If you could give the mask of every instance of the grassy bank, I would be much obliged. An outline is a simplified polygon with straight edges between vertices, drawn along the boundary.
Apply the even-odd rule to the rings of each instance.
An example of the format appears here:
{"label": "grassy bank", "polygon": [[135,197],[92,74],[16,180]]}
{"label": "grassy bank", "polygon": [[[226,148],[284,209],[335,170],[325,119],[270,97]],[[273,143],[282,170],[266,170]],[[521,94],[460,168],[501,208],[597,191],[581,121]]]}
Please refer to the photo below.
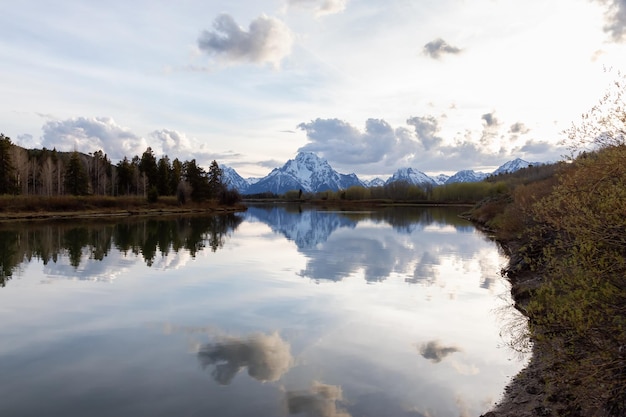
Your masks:
{"label": "grassy bank", "polygon": [[512,282],[512,293],[517,307],[528,319],[528,336],[533,346],[533,358],[529,367],[513,383],[503,403],[488,415],[499,416],[543,415],[548,416],[626,416],[626,145],[615,145],[581,155],[571,163],[553,166],[554,172],[529,182],[516,182],[511,176],[510,193],[483,201],[471,211],[470,217],[491,231],[510,253],[510,264],[504,272]]}
{"label": "grassy bank", "polygon": [[145,198],[124,196],[120,197],[100,196],[54,196],[50,197],[36,196],[11,196],[5,195],[0,197],[0,221],[4,221],[16,219],[40,219],[64,217],[85,217],[105,215],[115,216],[126,215],[175,213],[198,212],[228,212],[245,210],[245,206],[239,204],[231,206],[221,205],[212,200],[200,203],[188,203],[181,206],[175,197],[159,197],[156,202],[148,202]]}

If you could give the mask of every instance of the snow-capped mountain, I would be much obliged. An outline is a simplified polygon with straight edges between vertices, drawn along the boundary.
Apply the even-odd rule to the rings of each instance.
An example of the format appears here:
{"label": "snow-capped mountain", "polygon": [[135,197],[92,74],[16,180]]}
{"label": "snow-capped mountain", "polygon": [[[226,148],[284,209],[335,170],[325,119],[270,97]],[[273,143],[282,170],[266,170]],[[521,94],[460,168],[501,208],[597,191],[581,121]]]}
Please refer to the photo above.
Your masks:
{"label": "snow-capped mountain", "polygon": [[382,179],[378,177],[368,181],[363,181],[366,187],[381,187],[385,185],[385,180]]}
{"label": "snow-capped mountain", "polygon": [[432,177],[418,170],[411,168],[400,168],[386,181],[379,178],[375,178],[369,181],[362,181],[354,174],[347,175],[336,172],[325,159],[320,158],[313,153],[307,152],[297,154],[295,159],[287,161],[281,168],[276,168],[265,177],[243,179],[234,169],[222,165],[224,181],[227,185],[238,190],[241,194],[254,194],[268,192],[282,194],[288,191],[301,189],[305,192],[316,192],[330,190],[335,191],[355,186],[377,187],[386,185],[396,181],[404,181],[417,185],[440,185],[461,182],[476,182],[484,180],[488,176],[514,172],[532,165],[540,165],[540,163],[530,163],[519,158],[505,163],[491,174],[469,170],[462,170],[451,176],[442,174]]}
{"label": "snow-capped mountain", "polygon": [[529,167],[531,165],[538,165],[535,163],[531,163],[524,160],[520,158],[516,158],[515,160],[509,161],[504,164],[494,171],[492,175],[497,175],[507,173],[511,173],[521,169]]}
{"label": "snow-capped mountain", "polygon": [[222,169],[222,179],[224,183],[228,188],[232,188],[238,191],[243,194],[247,192],[247,190],[250,186],[249,182],[238,174],[233,168],[226,166],[222,165],[220,168]]}
{"label": "snow-capped mountain", "polygon": [[444,174],[440,174],[434,177],[430,177],[436,182],[437,185],[442,185],[446,183],[446,181],[451,177],[448,175]]}
{"label": "snow-capped mountain", "polygon": [[400,168],[394,173],[392,177],[387,180],[385,184],[389,184],[398,181],[405,181],[411,184],[416,185],[422,185],[426,184],[433,185],[438,185],[431,177],[420,171],[416,170],[412,168]]}
{"label": "snow-capped mountain", "polygon": [[480,172],[476,172],[472,170],[462,170],[450,177],[445,181],[445,184],[457,183],[462,182],[479,182],[485,179],[485,178],[491,174]]}
{"label": "snow-capped mountain", "polygon": [[272,192],[277,194],[281,194],[291,190],[296,190],[301,189],[306,192],[316,192],[329,190],[334,191],[341,189],[346,189],[352,186],[365,186],[354,173],[347,175],[338,173],[329,165],[327,161],[310,152],[304,152],[298,154],[295,159],[287,161],[283,167],[275,169],[256,183],[249,186],[247,193],[252,194],[266,192]]}

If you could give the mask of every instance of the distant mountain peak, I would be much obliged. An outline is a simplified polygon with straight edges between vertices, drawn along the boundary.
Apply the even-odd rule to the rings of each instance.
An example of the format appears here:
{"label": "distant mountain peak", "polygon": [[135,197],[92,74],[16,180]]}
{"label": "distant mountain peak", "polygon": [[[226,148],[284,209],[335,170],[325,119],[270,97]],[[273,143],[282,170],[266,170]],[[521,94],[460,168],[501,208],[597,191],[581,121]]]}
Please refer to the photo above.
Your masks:
{"label": "distant mountain peak", "polygon": [[[288,160],[282,167],[274,168],[266,177],[244,179],[230,167],[223,167],[225,181],[231,186],[243,194],[254,194],[268,192],[282,194],[288,191],[301,189],[306,192],[336,191],[354,186],[381,186],[398,181],[403,181],[416,185],[438,185],[462,182],[476,182],[484,180],[489,174],[470,170],[462,170],[451,176],[442,174],[432,177],[412,167],[399,168],[390,178],[384,181],[379,178],[369,181],[362,181],[354,174],[341,174],[334,170],[327,160],[310,151],[303,151],[296,154],[295,158]],[[530,163],[519,157],[505,163],[492,173],[492,175],[514,172],[532,165],[542,165],[538,163]]]}
{"label": "distant mountain peak", "polygon": [[335,191],[357,185],[363,186],[364,185],[355,174],[341,174],[334,170],[326,160],[311,152],[299,152],[294,159],[288,160],[282,167],[274,169],[269,175],[249,187],[246,193],[253,194],[269,191],[278,194],[282,194],[288,191],[301,189],[306,192]]}
{"label": "distant mountain peak", "polygon": [[516,159],[509,161],[502,165],[497,169],[493,173],[493,175],[497,175],[507,173],[511,173],[528,167],[532,165],[536,165],[536,163],[531,163],[522,159],[518,157]]}
{"label": "distant mountain peak", "polygon": [[411,184],[418,185],[428,184],[435,185],[437,184],[436,181],[424,173],[418,170],[409,167],[400,168],[385,182],[388,184],[398,181],[405,181]]}
{"label": "distant mountain peak", "polygon": [[445,184],[465,182],[479,182],[485,179],[489,174],[481,172],[476,172],[472,170],[461,170],[456,173],[445,181]]}

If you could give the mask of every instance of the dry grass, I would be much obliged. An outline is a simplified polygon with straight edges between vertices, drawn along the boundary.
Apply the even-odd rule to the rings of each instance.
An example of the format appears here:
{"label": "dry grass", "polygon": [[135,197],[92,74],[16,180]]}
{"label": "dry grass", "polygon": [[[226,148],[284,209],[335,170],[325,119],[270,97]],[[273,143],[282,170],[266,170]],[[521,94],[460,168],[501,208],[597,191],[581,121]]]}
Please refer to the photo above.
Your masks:
{"label": "dry grass", "polygon": [[82,196],[55,196],[51,197],[33,196],[11,196],[5,195],[0,197],[0,220],[58,217],[71,217],[101,215],[155,214],[172,212],[215,211],[238,211],[244,209],[240,206],[228,207],[220,206],[215,200],[202,203],[193,203],[182,205],[178,203],[175,197],[160,197],[156,203],[150,203],[144,198],[140,197]]}

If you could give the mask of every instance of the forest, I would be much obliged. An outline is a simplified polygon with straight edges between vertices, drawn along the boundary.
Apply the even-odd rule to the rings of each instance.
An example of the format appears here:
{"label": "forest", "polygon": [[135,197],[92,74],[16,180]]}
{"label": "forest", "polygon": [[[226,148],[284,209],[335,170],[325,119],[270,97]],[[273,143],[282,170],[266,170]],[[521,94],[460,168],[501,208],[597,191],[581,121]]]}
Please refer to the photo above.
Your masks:
{"label": "forest", "polygon": [[76,196],[133,196],[142,197],[151,202],[156,202],[159,197],[175,196],[179,204],[216,200],[223,204],[231,205],[239,201],[240,197],[235,190],[228,189],[224,183],[221,169],[215,160],[206,172],[194,159],[188,161],[172,160],[165,154],[158,160],[149,146],[141,156],[136,155],[130,159],[125,157],[115,165],[102,150],[87,154],[76,151],[70,152],[44,149],[26,149],[15,144],[5,134],[0,134],[0,195],[41,196],[47,197],[71,195]]}

